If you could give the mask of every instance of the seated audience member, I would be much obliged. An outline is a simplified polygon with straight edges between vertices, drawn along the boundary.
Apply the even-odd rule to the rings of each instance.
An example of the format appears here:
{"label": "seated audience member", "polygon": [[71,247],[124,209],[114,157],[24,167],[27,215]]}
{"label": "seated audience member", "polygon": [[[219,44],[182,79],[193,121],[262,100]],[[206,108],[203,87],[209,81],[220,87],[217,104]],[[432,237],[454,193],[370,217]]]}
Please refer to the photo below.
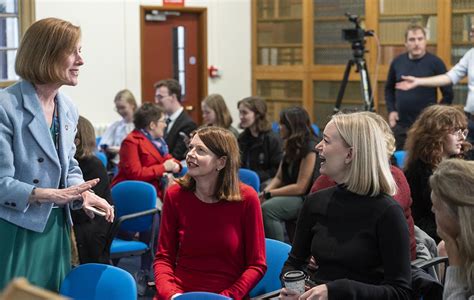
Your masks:
{"label": "seated audience member", "polygon": [[133,95],[129,90],[125,89],[118,92],[114,100],[117,113],[122,117],[122,119],[111,124],[107,129],[101,138],[100,143],[100,148],[105,151],[113,164],[113,165],[117,165],[119,161],[119,157],[118,153],[122,142],[129,133],[134,129],[133,120],[133,115],[137,108],[137,104]]}
{"label": "seated audience member", "polygon": [[156,187],[158,196],[161,200],[162,196],[161,178],[165,172],[175,173],[179,172],[181,166],[170,154],[166,143],[163,137],[166,126],[165,115],[160,107],[156,104],[146,103],[141,106],[136,112],[134,116],[135,129],[127,136],[123,142],[119,153],[121,158],[118,173],[113,180],[112,186],[124,180],[137,180],[147,182],[152,184]]}
{"label": "seated audience member", "polygon": [[162,221],[159,235],[158,250],[155,257],[154,268],[157,293],[155,299],[169,299],[176,295],[191,291],[205,291],[217,293],[236,299],[244,299],[266,272],[265,255],[265,243],[261,211],[257,193],[250,187],[240,183],[238,178],[239,158],[237,141],[230,131],[217,127],[204,127],[197,130],[191,139],[186,159],[189,172],[167,190],[162,213]]}
{"label": "seated audience member", "polygon": [[[412,261],[416,258],[416,242],[414,230],[414,221],[411,212],[411,207],[412,201],[410,193],[410,188],[403,172],[398,168],[390,164],[390,170],[397,186],[396,194],[392,198],[398,202],[403,209],[409,230],[410,236],[410,252]],[[384,134],[387,150],[388,159],[392,156],[395,150],[395,139],[391,130],[387,122],[378,114],[370,112],[361,112],[361,114],[365,114],[375,120]],[[326,175],[322,175],[317,178],[312,187],[311,192],[312,193],[316,192],[329,187],[335,186],[337,183]]]}
{"label": "seated audience member", "polygon": [[309,116],[303,108],[299,107],[289,107],[280,112],[280,135],[284,142],[284,155],[277,172],[275,176],[264,190],[261,196],[263,217],[266,238],[284,241],[284,230],[281,223],[285,221],[296,220],[300,209],[303,204],[303,198],[309,191],[312,181],[315,169],[316,157],[316,137],[310,123]]}
{"label": "seated audience member", "polygon": [[[298,219],[295,237],[290,255],[283,269],[282,274],[294,269],[303,270],[310,256],[314,256],[318,263],[318,269],[310,278],[317,285],[301,295],[301,299],[411,299],[411,275],[408,226],[400,206],[391,196],[396,192],[396,183],[392,176],[387,155],[387,148],[382,131],[374,119],[362,113],[335,114],[325,128],[323,140],[316,147],[321,159],[320,172],[335,180],[338,185],[310,195],[306,199]],[[293,291],[283,288],[280,295],[282,299],[296,299],[299,295]]]}
{"label": "seated audience member", "polygon": [[[164,131],[166,127],[165,115],[160,107],[153,103],[145,103],[136,112],[134,116],[135,129],[126,137],[122,144],[120,151],[120,160],[118,173],[112,182],[112,186],[125,180],[137,180],[150,183],[156,187],[158,198],[162,199],[164,176],[166,172],[175,173],[179,172],[181,166],[168,152],[168,148],[163,138]],[[138,295],[144,295],[145,294],[152,260],[148,252],[141,256],[141,266],[140,270],[136,275]],[[151,231],[139,233],[139,238],[141,242],[149,243],[151,239]],[[129,232],[119,232],[119,237],[128,240],[133,239],[135,233]],[[154,225],[158,226],[157,221]]]}
{"label": "seated audience member", "polygon": [[462,110],[450,106],[434,105],[425,109],[418,118],[408,132],[405,148],[407,152],[405,167],[405,174],[409,184],[413,201],[412,210],[414,220],[416,225],[430,236],[438,243],[440,240],[436,232],[436,225],[434,215],[431,209],[432,205],[430,196],[431,192],[428,182],[429,178],[442,160],[451,157],[461,155],[470,148],[470,144],[466,142],[467,132],[467,120]]}
{"label": "seated audience member", "polygon": [[162,106],[166,114],[165,120],[167,125],[164,137],[169,149],[170,154],[179,161],[184,160],[187,149],[186,141],[189,135],[197,126],[191,118],[186,112],[182,104],[183,99],[182,98],[181,87],[178,81],[174,79],[166,79],[158,82],[154,85],[155,89],[155,99],[156,103]]}
{"label": "seated audience member", "polygon": [[239,101],[238,105],[240,120],[240,127],[245,130],[239,136],[238,140],[241,156],[241,167],[253,170],[257,173],[260,179],[262,190],[275,175],[282,158],[282,147],[280,138],[272,131],[271,124],[267,119],[267,107],[265,102],[262,98],[256,97],[248,97]]}
{"label": "seated audience member", "polygon": [[223,97],[219,94],[211,94],[204,99],[201,103],[203,121],[205,126],[216,126],[224,128],[230,130],[238,139],[239,133],[232,125],[232,118],[230,113],[227,107]]}
{"label": "seated audience member", "polygon": [[467,299],[474,300],[474,196],[474,162],[470,162],[457,159],[449,159],[441,162],[430,178],[429,182],[432,189],[432,193],[431,197],[435,216],[438,234],[444,241],[449,260],[449,266],[446,273],[443,299]]}
{"label": "seated audience member", "polygon": [[[71,213],[74,224],[73,229],[75,234],[80,263],[109,263],[108,251],[104,248],[106,244],[106,235],[110,225],[104,218],[100,217],[91,218],[82,211],[72,210]],[[76,135],[75,139],[76,149],[75,157],[78,162],[83,175],[84,180],[89,180],[99,178],[100,180],[96,186],[92,188],[95,194],[111,203],[111,196],[107,172],[101,161],[95,155],[96,148],[95,135],[94,129],[90,121],[80,115],[78,122]]]}

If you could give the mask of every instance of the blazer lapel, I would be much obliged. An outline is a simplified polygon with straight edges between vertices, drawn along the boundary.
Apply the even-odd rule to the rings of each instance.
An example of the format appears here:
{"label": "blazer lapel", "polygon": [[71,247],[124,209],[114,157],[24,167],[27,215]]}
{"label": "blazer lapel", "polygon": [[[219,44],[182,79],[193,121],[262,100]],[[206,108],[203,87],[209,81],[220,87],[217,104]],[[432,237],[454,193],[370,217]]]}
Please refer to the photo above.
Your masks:
{"label": "blazer lapel", "polygon": [[176,119],[173,125],[173,126],[168,133],[166,137],[169,139],[171,139],[175,140],[182,137],[179,136],[178,128],[179,130],[180,126],[180,122],[181,123],[184,116],[184,109],[179,116]]}
{"label": "blazer lapel", "polygon": [[70,148],[66,148],[64,144],[70,145],[70,141],[75,139],[76,128],[74,120],[72,119],[72,115],[68,108],[65,104],[62,98],[60,93],[58,93],[57,100],[59,120],[59,147],[61,166],[68,166]]}
{"label": "blazer lapel", "polygon": [[27,111],[32,115],[32,119],[28,125],[28,127],[33,137],[46,154],[48,156],[54,161],[59,163],[58,156],[52,140],[50,132],[47,124],[35,90],[31,83],[26,81],[22,81],[20,86],[23,100],[23,105],[26,111]]}
{"label": "blazer lapel", "polygon": [[152,143],[152,142],[147,139],[141,132],[139,137],[141,140],[141,145],[143,146],[143,150],[144,150],[153,156],[157,161],[161,161],[162,159],[162,157],[159,152]]}

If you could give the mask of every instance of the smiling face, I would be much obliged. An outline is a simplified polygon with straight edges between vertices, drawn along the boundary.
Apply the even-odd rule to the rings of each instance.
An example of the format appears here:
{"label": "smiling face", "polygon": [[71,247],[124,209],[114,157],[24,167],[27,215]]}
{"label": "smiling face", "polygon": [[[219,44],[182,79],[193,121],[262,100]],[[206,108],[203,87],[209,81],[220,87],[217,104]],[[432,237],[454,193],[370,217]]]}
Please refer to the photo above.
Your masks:
{"label": "smiling face", "polygon": [[115,101],[115,107],[118,114],[123,118],[127,120],[132,120],[134,112],[134,106],[132,105],[124,99],[119,99]]}
{"label": "smiling face", "polygon": [[158,121],[152,121],[148,127],[148,129],[147,129],[150,134],[154,139],[161,138],[165,135],[164,134],[166,127],[166,120],[164,115],[162,115]]}
{"label": "smiling face", "polygon": [[214,110],[210,108],[207,104],[203,102],[201,105],[202,111],[202,115],[204,124],[209,125],[215,124],[216,120],[216,114]]}
{"label": "smiling face", "polygon": [[241,127],[245,129],[248,128],[252,127],[255,123],[256,117],[254,112],[244,105],[240,104],[238,108],[239,110],[239,114],[240,122]]}
{"label": "smiling face", "polygon": [[60,84],[66,85],[73,86],[77,85],[78,81],[79,71],[80,68],[84,63],[83,59],[81,55],[81,47],[80,42],[75,48],[73,52],[67,55],[62,65],[63,69],[63,80]]}
{"label": "smiling face", "polygon": [[196,180],[200,177],[209,177],[207,176],[217,177],[219,173],[218,171],[225,167],[226,159],[227,158],[223,157],[219,158],[206,146],[196,133],[190,142],[188,152],[186,156],[186,161],[188,168],[188,174]]}
{"label": "smiling face", "polygon": [[316,147],[317,150],[321,159],[321,164],[320,173],[328,176],[338,183],[342,183],[345,178],[352,160],[352,150],[345,142],[340,135],[333,121],[331,121],[326,126],[323,135],[323,139]]}

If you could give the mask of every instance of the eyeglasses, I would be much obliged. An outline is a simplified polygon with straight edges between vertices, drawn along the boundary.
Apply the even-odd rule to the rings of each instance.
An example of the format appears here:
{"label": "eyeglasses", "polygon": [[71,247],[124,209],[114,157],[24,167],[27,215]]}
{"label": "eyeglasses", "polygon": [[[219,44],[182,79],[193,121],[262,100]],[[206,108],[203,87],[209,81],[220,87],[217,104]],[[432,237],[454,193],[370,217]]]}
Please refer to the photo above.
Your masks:
{"label": "eyeglasses", "polygon": [[155,99],[159,101],[160,101],[164,98],[169,97],[169,95],[163,95],[157,94],[156,96],[155,94]]}
{"label": "eyeglasses", "polygon": [[451,133],[454,135],[456,135],[456,137],[460,139],[465,138],[463,139],[467,138],[469,131],[468,129],[464,129],[460,128],[460,129],[455,130]]}

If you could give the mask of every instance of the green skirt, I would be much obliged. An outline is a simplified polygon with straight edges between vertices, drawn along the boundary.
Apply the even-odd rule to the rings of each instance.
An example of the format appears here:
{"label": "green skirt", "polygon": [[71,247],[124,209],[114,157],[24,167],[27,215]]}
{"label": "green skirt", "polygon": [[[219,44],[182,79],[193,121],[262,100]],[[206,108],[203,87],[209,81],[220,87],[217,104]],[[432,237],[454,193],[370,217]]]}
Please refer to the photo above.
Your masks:
{"label": "green skirt", "polygon": [[43,288],[57,292],[62,281],[71,268],[70,227],[67,222],[64,209],[60,208],[54,208],[51,213],[43,233],[36,232],[17,226],[0,218],[0,291],[4,289],[13,278],[18,277],[26,277],[30,283]]}

